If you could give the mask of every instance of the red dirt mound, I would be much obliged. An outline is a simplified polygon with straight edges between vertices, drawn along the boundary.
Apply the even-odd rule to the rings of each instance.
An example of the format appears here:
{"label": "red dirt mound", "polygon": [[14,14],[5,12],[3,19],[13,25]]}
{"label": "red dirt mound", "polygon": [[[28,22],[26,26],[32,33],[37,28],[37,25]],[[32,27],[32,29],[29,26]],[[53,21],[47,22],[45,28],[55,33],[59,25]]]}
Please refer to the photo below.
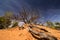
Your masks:
{"label": "red dirt mound", "polygon": [[[18,29],[18,27],[13,27],[15,28],[7,29],[0,30],[0,40],[37,40],[30,34],[31,33],[27,31],[27,26],[25,29],[21,30]],[[48,30],[48,33],[49,31],[51,35],[52,34],[54,36],[58,38],[58,40],[60,40],[60,31],[46,27],[41,26],[37,25],[35,26]],[[26,26],[26,25],[25,24],[25,26]]]}

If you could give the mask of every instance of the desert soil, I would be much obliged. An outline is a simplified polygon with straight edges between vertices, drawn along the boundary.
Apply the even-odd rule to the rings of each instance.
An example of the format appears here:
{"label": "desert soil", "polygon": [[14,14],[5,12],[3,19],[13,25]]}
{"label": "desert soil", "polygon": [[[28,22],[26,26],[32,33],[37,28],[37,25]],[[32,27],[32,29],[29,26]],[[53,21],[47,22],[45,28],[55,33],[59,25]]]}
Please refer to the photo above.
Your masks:
{"label": "desert soil", "polygon": [[[25,29],[21,30],[20,31],[18,27],[13,27],[15,28],[6,29],[0,30],[0,40],[35,40],[35,39],[27,30],[27,26]],[[36,25],[37,26],[41,28],[43,28],[49,31],[51,35],[52,35],[58,38],[58,40],[60,40],[60,31],[58,30],[52,29],[47,27]]]}

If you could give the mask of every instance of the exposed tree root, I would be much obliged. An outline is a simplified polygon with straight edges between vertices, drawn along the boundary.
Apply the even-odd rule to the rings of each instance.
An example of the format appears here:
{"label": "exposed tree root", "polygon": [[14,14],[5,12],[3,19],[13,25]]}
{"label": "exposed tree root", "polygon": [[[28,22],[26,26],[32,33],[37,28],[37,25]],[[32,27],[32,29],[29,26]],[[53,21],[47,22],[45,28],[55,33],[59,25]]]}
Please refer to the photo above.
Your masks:
{"label": "exposed tree root", "polygon": [[40,30],[43,30],[44,32],[48,32],[48,31],[42,28],[41,28],[34,26],[28,26],[31,28],[36,28]]}
{"label": "exposed tree root", "polygon": [[[32,35],[32,36],[38,40],[57,40],[57,38],[53,36],[46,34],[43,32],[38,32],[31,29],[35,27],[30,27],[29,26],[29,31]],[[47,32],[45,29],[41,29],[37,27],[35,28],[37,28],[41,30],[43,30]]]}

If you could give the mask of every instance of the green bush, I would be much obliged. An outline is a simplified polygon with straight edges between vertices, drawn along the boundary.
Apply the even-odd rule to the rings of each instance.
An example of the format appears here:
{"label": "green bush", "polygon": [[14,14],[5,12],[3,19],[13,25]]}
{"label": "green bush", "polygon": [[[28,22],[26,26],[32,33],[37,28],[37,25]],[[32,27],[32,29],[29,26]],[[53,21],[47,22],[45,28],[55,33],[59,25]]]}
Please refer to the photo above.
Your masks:
{"label": "green bush", "polygon": [[55,26],[50,27],[54,29],[55,29]]}
{"label": "green bush", "polygon": [[10,19],[4,18],[5,17],[0,17],[0,29],[3,29],[8,28],[8,27],[11,23]]}
{"label": "green bush", "polygon": [[55,29],[60,30],[60,26],[55,26]]}

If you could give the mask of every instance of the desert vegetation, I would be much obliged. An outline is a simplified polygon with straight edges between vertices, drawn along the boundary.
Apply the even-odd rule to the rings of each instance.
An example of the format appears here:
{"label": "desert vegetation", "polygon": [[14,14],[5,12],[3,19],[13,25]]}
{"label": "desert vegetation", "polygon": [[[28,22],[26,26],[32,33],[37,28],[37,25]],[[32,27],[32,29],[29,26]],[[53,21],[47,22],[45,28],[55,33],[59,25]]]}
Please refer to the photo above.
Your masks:
{"label": "desert vegetation", "polygon": [[8,18],[2,17],[0,17],[0,29],[4,29],[9,27],[7,26],[9,26],[11,22]]}
{"label": "desert vegetation", "polygon": [[[39,12],[38,9],[29,9],[28,11],[24,6],[22,9],[19,13],[15,14],[13,12],[6,12],[5,15],[0,17],[0,29],[6,29],[6,28],[9,28],[10,25],[12,25],[12,27],[15,27],[18,26],[18,22],[17,21],[23,21],[25,24],[29,24],[29,26],[27,27],[28,28],[28,31],[33,37],[36,38],[37,40],[57,40],[57,38],[48,34],[46,34],[47,31],[49,33],[49,31],[45,29],[42,28],[40,28],[36,26],[37,25],[36,23],[37,23],[38,19],[42,17],[39,15]],[[60,29],[60,23],[58,22],[53,23],[53,22],[49,21],[46,22],[47,25],[46,26],[51,28],[54,28],[54,29]],[[11,23],[13,19],[14,21],[13,23]],[[42,30],[43,32],[39,31]],[[36,30],[38,30],[37,32]],[[13,25],[12,24],[13,24]],[[34,25],[35,25],[35,26]],[[35,28],[36,28],[36,29]],[[35,29],[35,30],[34,30]]]}
{"label": "desert vegetation", "polygon": [[54,22],[48,21],[46,22],[48,27],[55,29],[60,30],[60,22]]}
{"label": "desert vegetation", "polygon": [[[39,10],[37,9],[28,9],[24,7],[23,7],[21,11],[19,13],[15,14],[14,13],[9,11],[5,12],[4,16],[1,16],[0,19],[0,28],[8,28],[8,27],[11,23],[12,20],[20,21],[24,21],[22,22],[30,24],[32,23],[36,24],[38,19],[42,17],[39,15]],[[46,23],[47,25],[45,26],[56,29],[60,29],[60,23],[58,22],[54,22],[54,23],[50,21],[47,21]],[[17,25],[19,23],[14,22],[14,25],[13,26]]]}
{"label": "desert vegetation", "polygon": [[[34,23],[36,23],[36,21],[40,16],[39,17],[39,13],[38,9],[31,9],[27,10],[24,6],[21,11],[19,13],[15,14],[12,12],[8,12],[10,11],[5,12],[4,16],[1,16],[0,19],[0,27],[4,27],[1,29],[6,28],[8,28],[9,25],[11,25],[11,21],[13,20],[18,21],[23,21],[25,23],[31,23],[29,24]],[[13,26],[17,25],[17,23],[15,21]]]}

